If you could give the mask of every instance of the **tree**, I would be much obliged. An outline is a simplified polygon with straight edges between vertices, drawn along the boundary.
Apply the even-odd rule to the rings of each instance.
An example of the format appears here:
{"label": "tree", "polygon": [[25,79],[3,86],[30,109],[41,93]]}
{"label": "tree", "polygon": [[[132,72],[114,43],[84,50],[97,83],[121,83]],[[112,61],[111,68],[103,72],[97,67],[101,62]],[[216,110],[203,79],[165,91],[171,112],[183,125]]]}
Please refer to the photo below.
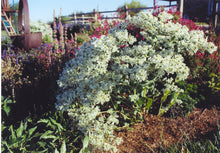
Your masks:
{"label": "tree", "polygon": [[[120,13],[120,14],[124,14],[125,12],[125,7],[127,7],[127,9],[143,8],[148,6],[141,4],[141,2],[133,0],[132,1],[131,3],[125,3],[123,6],[119,7]],[[128,12],[130,16],[133,16],[140,12],[142,10],[133,10]]]}

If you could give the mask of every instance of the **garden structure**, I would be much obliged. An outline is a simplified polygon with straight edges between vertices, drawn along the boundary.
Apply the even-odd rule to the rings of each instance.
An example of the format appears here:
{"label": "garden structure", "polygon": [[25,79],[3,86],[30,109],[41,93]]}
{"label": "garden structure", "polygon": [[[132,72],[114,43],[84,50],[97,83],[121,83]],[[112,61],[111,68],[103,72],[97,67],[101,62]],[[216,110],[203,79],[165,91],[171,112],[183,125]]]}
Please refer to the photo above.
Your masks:
{"label": "garden structure", "polygon": [[[20,0],[19,3],[19,10],[11,10],[9,4],[8,0],[2,0],[1,3],[1,9],[2,7],[1,14],[1,20],[2,24],[8,35],[11,39],[13,43],[16,47],[23,48],[27,49],[28,48],[40,47],[42,39],[42,35],[40,32],[36,33],[30,33],[29,16],[29,11],[28,4],[27,0]],[[15,13],[18,12],[18,33],[16,32],[11,23],[11,19],[9,15],[11,13]],[[22,23],[24,20],[24,25],[22,25]]]}

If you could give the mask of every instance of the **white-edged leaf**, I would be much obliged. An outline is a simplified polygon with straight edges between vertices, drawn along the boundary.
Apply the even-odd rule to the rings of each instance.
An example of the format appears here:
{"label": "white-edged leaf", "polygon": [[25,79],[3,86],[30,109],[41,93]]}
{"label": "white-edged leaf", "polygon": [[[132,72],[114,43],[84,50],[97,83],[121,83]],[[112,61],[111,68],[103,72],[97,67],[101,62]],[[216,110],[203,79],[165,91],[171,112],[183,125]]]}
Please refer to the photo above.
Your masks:
{"label": "white-edged leaf", "polygon": [[37,142],[42,148],[46,148],[44,147],[48,144],[44,142],[39,141],[41,142]]}
{"label": "white-edged leaf", "polygon": [[31,137],[34,132],[37,128],[37,126],[35,126],[35,127],[28,130],[29,137]]}
{"label": "white-edged leaf", "polygon": [[[52,133],[53,135],[53,131],[49,130],[47,131],[41,135],[40,139],[45,139],[50,138],[51,134],[53,137]],[[48,138],[48,136],[49,136],[49,137]],[[55,137],[55,136],[54,135],[54,137]]]}
{"label": "white-edged leaf", "polygon": [[52,135],[43,135],[39,138],[42,139],[56,139],[56,136]]}
{"label": "white-edged leaf", "polygon": [[23,128],[23,122],[21,122],[19,127],[16,131],[16,134],[18,138],[22,136],[24,126]]}
{"label": "white-edged leaf", "polygon": [[80,151],[80,153],[87,153],[87,148],[89,144],[89,137],[90,136],[86,135],[83,141],[83,147]]}
{"label": "white-edged leaf", "polygon": [[59,153],[59,152],[56,147],[55,152],[55,153]]}
{"label": "white-edged leaf", "polygon": [[50,121],[47,119],[41,119],[36,123],[48,123]]}
{"label": "white-edged leaf", "polygon": [[66,146],[65,139],[62,144],[60,152],[62,153],[66,153]]}
{"label": "white-edged leaf", "polygon": [[51,122],[58,127],[59,130],[62,130],[63,128],[61,124],[56,122],[56,120],[55,120],[50,117]]}
{"label": "white-edged leaf", "polygon": [[12,124],[10,127],[11,135],[12,140],[11,138],[12,142],[13,144],[15,142],[17,138],[14,131],[13,126]]}

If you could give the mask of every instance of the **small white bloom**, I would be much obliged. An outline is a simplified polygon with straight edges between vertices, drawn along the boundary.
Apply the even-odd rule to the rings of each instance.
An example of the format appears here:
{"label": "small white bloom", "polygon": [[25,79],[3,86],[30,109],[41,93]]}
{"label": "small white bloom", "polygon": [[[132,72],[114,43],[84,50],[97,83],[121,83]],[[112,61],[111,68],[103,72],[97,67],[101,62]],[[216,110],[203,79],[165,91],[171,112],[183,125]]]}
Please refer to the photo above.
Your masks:
{"label": "small white bloom", "polygon": [[133,102],[134,102],[138,101],[139,97],[139,95],[135,94],[133,95],[129,95],[130,100]]}
{"label": "small white bloom", "polygon": [[164,12],[159,13],[158,18],[159,16],[160,21],[164,22],[164,23],[168,21],[169,20],[173,19],[173,15],[169,13],[166,12],[166,11],[162,11]]}

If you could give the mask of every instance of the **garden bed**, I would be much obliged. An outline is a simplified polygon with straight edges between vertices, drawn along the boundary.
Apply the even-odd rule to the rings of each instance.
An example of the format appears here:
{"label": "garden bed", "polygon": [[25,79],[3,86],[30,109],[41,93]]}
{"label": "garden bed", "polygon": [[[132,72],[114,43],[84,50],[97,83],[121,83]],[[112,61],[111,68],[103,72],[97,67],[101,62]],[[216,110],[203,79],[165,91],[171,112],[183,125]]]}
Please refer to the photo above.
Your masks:
{"label": "garden bed", "polygon": [[[89,42],[84,43],[79,47],[72,37],[70,41],[65,27],[63,33],[60,29],[60,40],[55,29],[53,43],[45,43],[41,47],[27,51],[19,50],[15,48],[2,51],[2,129],[2,152],[59,152],[103,152],[107,151],[121,153],[134,152],[196,152],[219,152],[220,144],[220,129],[219,125],[220,107],[219,103],[220,91],[219,39],[211,32],[204,32],[191,21],[178,18],[178,14],[170,14],[162,11],[158,16],[144,13],[124,21],[108,23],[100,21],[99,25],[89,32],[92,38]],[[193,146],[197,141],[202,143],[200,146]],[[206,146],[202,141],[211,142]],[[201,151],[198,147],[204,148]],[[193,148],[189,148],[191,144]]]}

